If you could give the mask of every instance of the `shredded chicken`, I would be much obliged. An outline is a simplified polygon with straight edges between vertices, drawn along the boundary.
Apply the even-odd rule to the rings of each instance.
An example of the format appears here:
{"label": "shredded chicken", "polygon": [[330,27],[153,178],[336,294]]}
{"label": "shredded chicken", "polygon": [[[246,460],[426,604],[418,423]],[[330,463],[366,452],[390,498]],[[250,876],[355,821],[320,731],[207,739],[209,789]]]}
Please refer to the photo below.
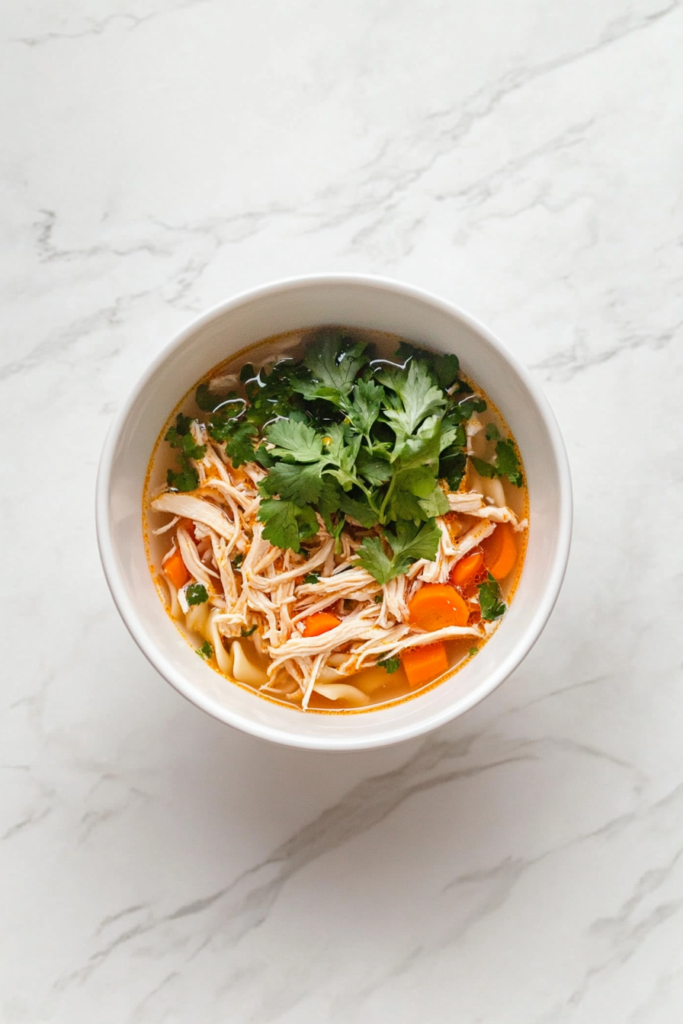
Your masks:
{"label": "shredded chicken", "polygon": [[[313,692],[358,708],[368,703],[370,698],[348,679],[360,670],[397,656],[407,648],[466,637],[484,639],[496,624],[478,623],[426,632],[410,625],[408,605],[412,597],[425,584],[447,582],[455,564],[494,532],[498,523],[509,523],[518,531],[527,527],[509,507],[472,489],[447,493],[450,513],[436,520],[441,534],[436,559],[415,561],[406,573],[381,586],[355,559],[364,532],[351,520],[336,543],[319,520],[320,531],[300,554],[276,548],[263,538],[263,527],[257,518],[260,502],[258,484],[266,474],[255,462],[235,470],[221,445],[210,439],[201,423],[191,426],[195,443],[207,446],[204,458],[195,462],[200,486],[190,494],[165,490],[150,501],[152,510],[173,517],[150,532],[157,535],[173,529],[173,544],[166,559],[177,549],[192,581],[203,584],[209,596],[206,605],[189,606],[184,585],[179,590],[167,579],[172,614],[201,632],[213,647],[219,668],[229,677],[248,670],[250,685],[306,708]],[[307,617],[328,610],[340,618],[339,625],[317,636],[303,636]],[[474,415],[467,428],[468,444],[483,425]],[[233,382],[227,377],[215,383],[219,391]],[[249,650],[254,651],[254,664],[249,663]],[[469,604],[478,612],[476,597]]]}

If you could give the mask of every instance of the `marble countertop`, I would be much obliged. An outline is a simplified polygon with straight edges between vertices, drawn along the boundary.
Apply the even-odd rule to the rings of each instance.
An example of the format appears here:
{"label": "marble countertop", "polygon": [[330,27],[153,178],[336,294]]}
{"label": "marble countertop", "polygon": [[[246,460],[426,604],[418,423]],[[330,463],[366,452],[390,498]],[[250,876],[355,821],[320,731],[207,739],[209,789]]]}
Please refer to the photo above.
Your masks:
{"label": "marble countertop", "polygon": [[[53,5],[6,4],[2,12],[1,256],[4,329],[0,352],[4,536],[0,836],[0,1018],[4,1024],[328,1024],[565,1024],[670,1024],[683,1016],[683,696],[680,637],[682,556],[676,525],[683,513],[681,382],[683,355],[683,3],[670,0],[508,0],[478,5],[461,0],[244,3],[227,0],[70,0]],[[128,388],[168,339],[200,311],[248,286],[286,275],[322,270],[372,271],[426,287],[464,306],[497,331],[545,388],[567,440],[575,487],[575,537],[566,583],[546,632],[519,671],[479,708],[425,739],[374,752],[328,755],[278,748],[225,728],[185,702],[150,669],[118,618],[99,566],[93,518],[95,472],[106,429]]]}

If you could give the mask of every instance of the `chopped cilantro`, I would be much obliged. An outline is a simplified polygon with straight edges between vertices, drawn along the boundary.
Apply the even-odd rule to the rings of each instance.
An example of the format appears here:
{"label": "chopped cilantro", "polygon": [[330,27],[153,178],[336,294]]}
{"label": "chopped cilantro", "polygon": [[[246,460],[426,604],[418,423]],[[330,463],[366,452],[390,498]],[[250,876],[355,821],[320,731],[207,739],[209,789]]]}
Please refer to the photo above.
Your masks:
{"label": "chopped cilantro", "polygon": [[313,585],[318,583],[320,578],[320,574],[316,572],[311,572],[304,577],[304,583],[307,584]]}
{"label": "chopped cilantro", "polygon": [[500,439],[501,435],[495,423],[491,422],[486,426],[485,435],[486,439],[490,441]]}
{"label": "chopped cilantro", "polygon": [[472,455],[471,460],[475,468],[480,475],[487,478],[501,477],[505,476],[513,485],[518,487],[522,486],[523,482],[519,459],[512,440],[498,440],[496,444],[496,458],[495,463],[489,463]]}
{"label": "chopped cilantro", "polygon": [[478,590],[482,619],[489,621],[495,620],[504,614],[506,610],[506,605],[500,601],[501,593],[499,585],[493,576],[489,572],[487,581],[479,585]]}
{"label": "chopped cilantro", "polygon": [[276,447],[270,451],[272,456],[282,458],[289,462],[310,463],[318,462],[321,458],[323,441],[323,437],[311,427],[304,423],[289,419],[282,419],[277,421],[266,428],[265,433],[266,439]]}
{"label": "chopped cilantro", "polygon": [[479,653],[479,648],[476,646],[474,646],[469,648],[468,653],[469,656],[474,656]]}
{"label": "chopped cilantro", "polygon": [[213,648],[211,644],[207,641],[205,641],[200,648],[197,649],[196,653],[202,658],[206,660],[210,659],[213,655]]}
{"label": "chopped cilantro", "polygon": [[243,627],[241,630],[241,636],[247,638],[251,636],[255,632],[257,628],[257,624],[255,624],[249,628]]}
{"label": "chopped cilantro", "polygon": [[242,553],[238,553],[232,560],[232,565],[235,570],[240,570],[244,560],[244,556]]}
{"label": "chopped cilantro", "polygon": [[521,472],[519,459],[515,450],[514,443],[510,440],[499,440],[496,445],[496,463],[497,469],[500,475],[506,476],[513,485],[519,487],[523,485],[523,477]]}
{"label": "chopped cilantro", "polygon": [[489,479],[498,476],[496,466],[472,455],[471,460],[478,474],[481,476]]}
{"label": "chopped cilantro", "polygon": [[441,536],[441,532],[434,519],[418,526],[411,522],[401,520],[396,523],[395,533],[385,528],[383,535],[392,552],[391,558],[387,553],[380,537],[365,537],[358,550],[358,564],[365,568],[382,586],[398,575],[404,574],[413,562],[422,558],[434,560]]}
{"label": "chopped cilantro", "polygon": [[375,596],[374,601],[377,604],[382,604],[383,602],[383,595],[384,594],[380,593]]}
{"label": "chopped cilantro", "polygon": [[203,604],[208,601],[208,593],[204,585],[199,583],[189,584],[185,592],[187,603],[189,606]]}
{"label": "chopped cilantro", "polygon": [[197,472],[191,466],[187,465],[182,468],[180,472],[176,472],[171,469],[167,470],[167,485],[170,487],[182,492],[186,492],[194,490],[198,487],[199,480]]}
{"label": "chopped cilantro", "polygon": [[178,449],[177,461],[181,470],[177,471],[170,468],[167,472],[167,482],[168,486],[183,492],[192,491],[198,486],[199,480],[197,472],[191,464],[190,459],[201,460],[206,453],[206,445],[198,445],[195,441],[190,429],[192,420],[181,413],[176,418],[176,425],[169,428],[164,438],[172,448]]}
{"label": "chopped cilantro", "polygon": [[382,659],[377,662],[377,666],[384,668],[388,674],[392,674],[400,668],[401,664],[400,658],[396,657],[391,658]]}
{"label": "chopped cilantro", "polygon": [[[195,398],[211,441],[222,445],[234,467],[256,462],[268,471],[259,484],[261,499],[258,517],[264,527],[263,536],[274,545],[307,555],[304,544],[318,534],[321,521],[341,552],[341,535],[349,520],[371,534],[363,537],[355,560],[381,584],[403,573],[415,560],[435,558],[441,533],[435,520],[449,509],[444,483],[453,491],[459,487],[467,466],[465,423],[475,411],[485,411],[486,403],[460,374],[458,358],[452,353],[437,354],[402,341],[393,360],[374,359],[373,346],[365,343],[360,332],[330,325],[307,333],[303,359],[284,357],[272,366],[243,365],[237,390],[217,395],[206,380],[196,389]],[[193,462],[205,457],[207,447],[196,443],[190,417],[180,415],[165,437],[177,453],[178,467],[168,472],[168,485],[182,491],[193,491],[200,483]],[[501,439],[491,424],[486,437],[497,442],[495,460],[483,464],[484,475],[506,475],[513,483],[522,482],[519,461],[512,442]],[[232,561],[236,571],[242,563],[241,554]]]}
{"label": "chopped cilantro", "polygon": [[261,501],[258,518],[265,526],[263,537],[277,547],[290,548],[296,552],[300,551],[302,541],[309,539],[316,535],[319,529],[317,518],[313,509],[309,506],[301,507],[290,501],[269,498]]}

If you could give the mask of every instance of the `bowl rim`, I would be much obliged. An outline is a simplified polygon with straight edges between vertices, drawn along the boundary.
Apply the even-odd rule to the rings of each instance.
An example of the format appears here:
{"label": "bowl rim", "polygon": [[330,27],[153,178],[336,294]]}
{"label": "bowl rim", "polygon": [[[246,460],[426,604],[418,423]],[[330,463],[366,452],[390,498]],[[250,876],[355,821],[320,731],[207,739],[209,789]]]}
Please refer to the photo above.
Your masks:
{"label": "bowl rim", "polygon": [[[97,475],[95,503],[97,541],[105,577],[119,614],[138,647],[158,673],[189,701],[214,718],[253,736],[296,748],[319,750],[353,750],[370,749],[405,741],[427,733],[466,713],[494,691],[522,662],[538,639],[555,606],[565,574],[571,545],[573,506],[570,469],[564,441],[552,409],[542,390],[526,368],[488,327],[461,307],[425,289],[385,276],[362,273],[332,273],[320,272],[281,278],[256,287],[245,289],[194,318],[162,348],[128,393],[114,417],[104,442]],[[348,738],[312,736],[296,732],[281,732],[278,728],[243,717],[241,713],[221,705],[202,692],[169,662],[164,653],[149,638],[126,591],[114,551],[110,517],[110,496],[114,455],[130,412],[152,378],[173,352],[181,348],[198,329],[236,307],[275,294],[308,286],[346,284],[385,290],[426,303],[461,322],[482,337],[521,379],[529,391],[546,428],[557,467],[559,486],[559,506],[557,544],[546,587],[529,624],[508,655],[476,690],[458,702],[408,725],[397,725],[393,731],[359,736],[349,733]]]}

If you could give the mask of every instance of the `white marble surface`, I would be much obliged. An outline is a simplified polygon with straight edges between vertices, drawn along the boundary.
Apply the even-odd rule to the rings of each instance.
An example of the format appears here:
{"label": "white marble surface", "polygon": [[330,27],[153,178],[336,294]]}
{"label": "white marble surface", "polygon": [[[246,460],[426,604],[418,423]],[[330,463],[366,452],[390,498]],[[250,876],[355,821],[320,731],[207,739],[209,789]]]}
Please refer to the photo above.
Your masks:
{"label": "white marble surface", "polygon": [[[0,253],[4,310],[1,355],[3,623],[0,836],[0,1020],[68,1024],[348,1024],[669,1024],[683,1017],[683,691],[681,673],[683,269],[683,3],[670,0],[331,1],[77,0],[29,5],[10,0],[1,10]],[[331,756],[281,749],[228,730],[181,700],[148,666],[119,621],[101,573],[94,537],[93,494],[98,455],[114,409],[158,349],[197,312],[241,289],[282,275],[318,270],[371,270],[427,287],[464,305],[499,332],[545,387],[566,436],[575,482],[576,535],[566,584],[550,625],[522,668],[477,710],[425,740],[377,752]]]}

